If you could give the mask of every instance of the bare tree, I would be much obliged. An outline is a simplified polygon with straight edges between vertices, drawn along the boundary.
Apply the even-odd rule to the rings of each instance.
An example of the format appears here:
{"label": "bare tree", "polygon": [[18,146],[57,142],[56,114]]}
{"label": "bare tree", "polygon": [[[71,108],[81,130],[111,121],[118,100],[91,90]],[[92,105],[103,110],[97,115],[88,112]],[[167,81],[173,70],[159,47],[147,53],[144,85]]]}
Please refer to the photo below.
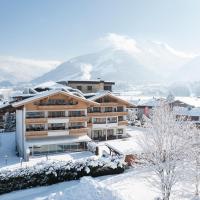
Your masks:
{"label": "bare tree", "polygon": [[190,135],[192,124],[182,119],[177,119],[171,108],[167,104],[163,104],[158,107],[154,109],[151,118],[146,122],[146,126],[147,130],[146,133],[140,142],[144,153],[144,159],[146,164],[151,168],[155,175],[151,179],[151,184],[157,188],[161,192],[163,200],[169,200],[171,193],[172,189],[177,182],[181,179],[182,173],[183,161],[186,159],[189,146],[188,140],[190,137]]}

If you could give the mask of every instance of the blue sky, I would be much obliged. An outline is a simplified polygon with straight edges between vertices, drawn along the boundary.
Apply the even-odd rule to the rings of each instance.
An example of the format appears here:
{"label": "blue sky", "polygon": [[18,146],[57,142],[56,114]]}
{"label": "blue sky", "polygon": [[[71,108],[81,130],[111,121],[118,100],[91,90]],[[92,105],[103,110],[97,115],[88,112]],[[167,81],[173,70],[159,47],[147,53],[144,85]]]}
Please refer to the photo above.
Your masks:
{"label": "blue sky", "polygon": [[181,51],[194,52],[200,52],[200,0],[105,0],[0,0],[0,55],[5,55],[28,58],[40,59],[65,60],[71,57],[87,53],[93,52],[99,48],[99,44],[98,39],[103,37],[109,33],[114,33],[128,36],[136,39],[149,40],[156,40],[164,42]]}

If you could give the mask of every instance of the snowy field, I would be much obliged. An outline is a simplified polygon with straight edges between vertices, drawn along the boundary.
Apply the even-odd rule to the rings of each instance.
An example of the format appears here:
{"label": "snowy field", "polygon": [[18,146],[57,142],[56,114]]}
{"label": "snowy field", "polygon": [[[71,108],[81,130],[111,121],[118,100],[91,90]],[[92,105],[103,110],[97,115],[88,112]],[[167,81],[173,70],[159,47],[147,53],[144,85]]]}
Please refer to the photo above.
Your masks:
{"label": "snowy field", "polygon": [[[13,192],[6,194],[0,196],[0,200],[75,200],[79,199],[90,200],[154,200],[159,194],[149,183],[147,179],[151,179],[153,173],[147,168],[136,166],[137,167],[126,170],[125,173],[117,175],[99,177],[97,178],[85,177],[81,178],[81,180],[65,182],[49,186],[40,187],[18,191]],[[15,133],[9,133],[7,134],[1,134],[0,137],[1,144],[0,147],[0,169],[11,168],[15,168],[20,166],[19,162],[19,158],[15,154]],[[176,190],[173,194],[172,199],[175,200],[184,200],[191,199],[194,188],[192,183],[188,181],[183,181],[182,184],[177,185]],[[50,156],[49,159],[57,160],[84,159],[94,155],[89,152],[81,152],[79,153],[75,153],[65,154]],[[130,141],[136,142],[137,140],[143,132],[143,128],[136,128],[128,127],[128,132],[131,137]],[[24,163],[24,166],[34,164],[43,160],[47,158],[43,157],[40,157],[38,158],[32,158],[29,163]],[[6,167],[4,157],[6,154],[8,157],[8,162]],[[117,140],[119,141],[118,145],[124,141],[122,140]],[[108,142],[113,143],[113,140]]]}

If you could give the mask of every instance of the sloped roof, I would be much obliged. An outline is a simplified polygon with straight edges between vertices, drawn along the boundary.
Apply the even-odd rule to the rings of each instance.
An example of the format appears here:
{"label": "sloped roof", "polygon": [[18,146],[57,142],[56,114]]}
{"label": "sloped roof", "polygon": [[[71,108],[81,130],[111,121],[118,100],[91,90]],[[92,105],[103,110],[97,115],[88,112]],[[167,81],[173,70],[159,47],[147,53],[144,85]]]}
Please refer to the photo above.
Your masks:
{"label": "sloped roof", "polygon": [[134,105],[127,101],[123,99],[112,94],[111,92],[107,91],[102,91],[95,94],[95,95],[89,98],[88,99],[92,101],[95,101],[100,98],[107,96],[109,96],[116,99],[121,101],[130,106],[134,106]]}
{"label": "sloped roof", "polygon": [[160,99],[154,98],[150,98],[152,99],[138,100],[137,105],[138,106],[154,107],[155,107],[159,106],[161,102],[166,101],[165,99],[159,98]]}
{"label": "sloped roof", "polygon": [[92,101],[84,98],[85,97],[80,97],[73,94],[74,93],[58,90],[52,90],[48,91],[42,92],[34,96],[23,100],[12,104],[14,108],[15,107],[18,107],[34,101],[36,100],[43,99],[43,98],[57,94],[60,94],[58,93],[65,95],[70,96],[76,99],[83,101],[92,105],[98,105],[98,103]]}
{"label": "sloped roof", "polygon": [[183,102],[192,106],[199,107],[200,107],[200,97],[175,97],[175,100],[178,100]]}
{"label": "sloped roof", "polygon": [[192,108],[178,107],[174,107],[174,110],[175,114],[179,115],[188,116],[200,116],[200,107]]}

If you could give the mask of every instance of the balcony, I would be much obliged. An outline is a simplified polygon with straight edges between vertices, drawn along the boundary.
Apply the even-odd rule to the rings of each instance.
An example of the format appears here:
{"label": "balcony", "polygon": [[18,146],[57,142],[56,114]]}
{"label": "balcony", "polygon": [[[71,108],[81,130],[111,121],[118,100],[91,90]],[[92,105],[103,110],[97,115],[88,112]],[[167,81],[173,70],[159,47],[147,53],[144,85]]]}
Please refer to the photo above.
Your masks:
{"label": "balcony", "polygon": [[90,117],[92,117],[95,116],[93,117],[98,116],[119,116],[128,115],[128,112],[127,111],[119,112],[115,112],[111,111],[113,112],[92,112],[88,113],[89,118]]}
{"label": "balcony", "polygon": [[69,116],[69,122],[87,122],[88,118],[85,116],[78,116],[74,117],[73,115],[73,117]]}
{"label": "balcony", "polygon": [[42,131],[26,131],[26,135],[25,133],[26,139],[40,138],[44,138],[48,136],[48,132],[44,130],[40,130]]}
{"label": "balcony", "polygon": [[56,110],[54,111],[59,110],[73,109],[77,109],[77,105],[71,104],[63,104],[65,105],[59,104],[58,105],[52,104],[53,105],[49,104],[45,104],[43,105],[37,105],[38,107],[38,109],[43,110],[49,110],[53,111]]}
{"label": "balcony", "polygon": [[87,135],[89,129],[85,127],[70,127],[69,131],[69,135],[75,136],[86,135]]}
{"label": "balcony", "polygon": [[25,124],[42,124],[47,123],[47,118],[26,118],[25,122],[27,123]]}
{"label": "balcony", "polygon": [[128,121],[126,120],[122,121],[120,121],[119,120],[118,125],[123,125],[127,126],[128,125]]}

